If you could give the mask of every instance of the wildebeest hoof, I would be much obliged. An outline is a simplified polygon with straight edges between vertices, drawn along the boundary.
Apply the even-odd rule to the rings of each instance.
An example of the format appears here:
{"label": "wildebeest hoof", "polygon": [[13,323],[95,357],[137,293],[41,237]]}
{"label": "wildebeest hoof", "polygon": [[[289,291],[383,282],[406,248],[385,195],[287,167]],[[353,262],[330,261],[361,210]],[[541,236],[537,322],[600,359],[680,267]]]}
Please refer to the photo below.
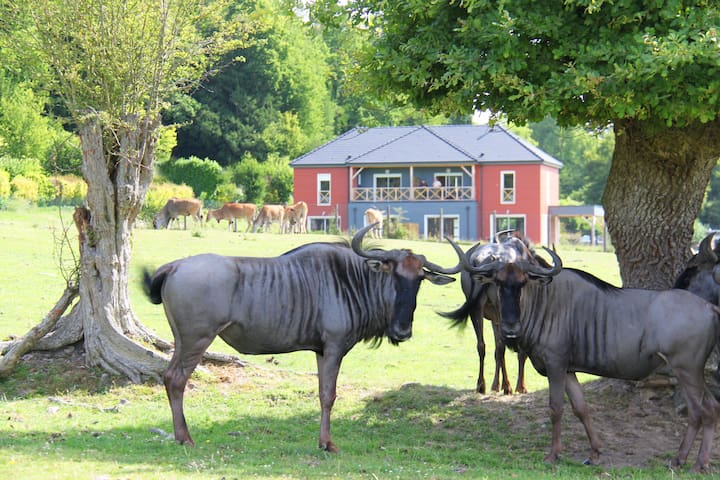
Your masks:
{"label": "wildebeest hoof", "polygon": [[599,464],[599,461],[591,459],[592,458],[588,458],[583,461],[583,465],[594,466]]}

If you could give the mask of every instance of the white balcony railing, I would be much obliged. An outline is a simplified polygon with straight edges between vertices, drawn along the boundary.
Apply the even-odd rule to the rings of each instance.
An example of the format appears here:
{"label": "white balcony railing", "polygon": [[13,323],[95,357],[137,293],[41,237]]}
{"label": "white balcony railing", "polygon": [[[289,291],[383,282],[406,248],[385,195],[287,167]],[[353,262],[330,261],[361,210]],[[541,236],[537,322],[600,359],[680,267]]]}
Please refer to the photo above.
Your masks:
{"label": "white balcony railing", "polygon": [[382,187],[380,188],[353,188],[351,191],[351,197],[352,201],[426,201],[449,200],[473,200],[473,187]]}

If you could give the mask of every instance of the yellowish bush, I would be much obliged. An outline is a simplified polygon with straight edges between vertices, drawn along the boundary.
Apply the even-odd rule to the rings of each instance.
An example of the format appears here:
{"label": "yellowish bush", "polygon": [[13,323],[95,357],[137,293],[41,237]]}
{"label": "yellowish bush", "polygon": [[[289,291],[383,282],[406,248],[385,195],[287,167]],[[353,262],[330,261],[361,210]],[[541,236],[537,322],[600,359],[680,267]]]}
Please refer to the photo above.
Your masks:
{"label": "yellowish bush", "polygon": [[0,198],[8,198],[11,194],[10,173],[4,170],[0,170]]}
{"label": "yellowish bush", "polygon": [[50,179],[54,187],[55,202],[65,205],[81,205],[86,197],[87,191],[87,185],[82,177],[71,175],[66,175],[62,176],[55,176]]}
{"label": "yellowish bush", "polygon": [[23,199],[32,202],[37,203],[39,199],[39,184],[34,180],[21,175],[17,175],[10,182],[12,196],[19,199]]}

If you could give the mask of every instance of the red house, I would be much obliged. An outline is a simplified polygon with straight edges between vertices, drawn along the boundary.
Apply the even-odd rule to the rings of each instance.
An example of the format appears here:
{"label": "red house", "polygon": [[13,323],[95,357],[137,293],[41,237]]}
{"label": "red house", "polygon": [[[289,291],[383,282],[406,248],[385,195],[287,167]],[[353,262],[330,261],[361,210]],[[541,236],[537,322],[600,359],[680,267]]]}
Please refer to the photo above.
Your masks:
{"label": "red house", "polygon": [[416,224],[420,238],[441,237],[447,233],[464,240],[492,239],[496,232],[511,229],[519,230],[535,243],[549,244],[551,226],[548,208],[559,202],[559,173],[562,163],[501,126],[448,125],[444,126],[423,126],[356,128],[290,162],[294,172],[294,198],[308,203],[308,229],[316,231],[326,231],[334,224],[341,230],[355,230],[365,226],[364,211],[370,207],[381,209],[394,220],[404,223]]}

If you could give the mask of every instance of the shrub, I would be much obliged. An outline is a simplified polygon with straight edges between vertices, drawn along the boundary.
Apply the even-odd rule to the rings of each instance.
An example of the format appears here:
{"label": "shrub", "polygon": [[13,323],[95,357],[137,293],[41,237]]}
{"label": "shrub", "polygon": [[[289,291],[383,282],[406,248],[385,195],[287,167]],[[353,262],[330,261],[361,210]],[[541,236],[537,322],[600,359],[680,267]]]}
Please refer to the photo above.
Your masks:
{"label": "shrub", "polygon": [[0,170],[0,199],[7,199],[11,194],[10,174],[4,170]]}
{"label": "shrub", "polygon": [[87,185],[84,180],[80,177],[72,175],[59,176],[51,177],[50,180],[54,187],[55,196],[51,203],[62,205],[78,206],[83,204],[87,193]]}
{"label": "shrub", "polygon": [[39,192],[38,183],[31,179],[22,175],[16,175],[10,182],[12,195],[16,198],[26,200],[30,202],[37,203],[40,197]]}
{"label": "shrub", "polygon": [[160,170],[167,179],[174,183],[189,185],[192,189],[196,197],[209,199],[214,198],[218,187],[223,182],[224,178],[222,167],[214,160],[207,159],[202,160],[194,156],[186,159],[180,159],[159,163],[158,164]]}
{"label": "shrub", "polygon": [[39,160],[31,158],[19,158],[8,156],[0,156],[0,169],[5,171],[10,174],[11,179],[17,176],[22,176],[29,177],[36,174],[42,174],[42,168]]}
{"label": "shrub", "polygon": [[232,181],[241,187],[245,195],[244,201],[259,204],[264,203],[267,189],[267,182],[263,166],[249,154],[242,159],[241,163],[233,165],[231,172]]}

